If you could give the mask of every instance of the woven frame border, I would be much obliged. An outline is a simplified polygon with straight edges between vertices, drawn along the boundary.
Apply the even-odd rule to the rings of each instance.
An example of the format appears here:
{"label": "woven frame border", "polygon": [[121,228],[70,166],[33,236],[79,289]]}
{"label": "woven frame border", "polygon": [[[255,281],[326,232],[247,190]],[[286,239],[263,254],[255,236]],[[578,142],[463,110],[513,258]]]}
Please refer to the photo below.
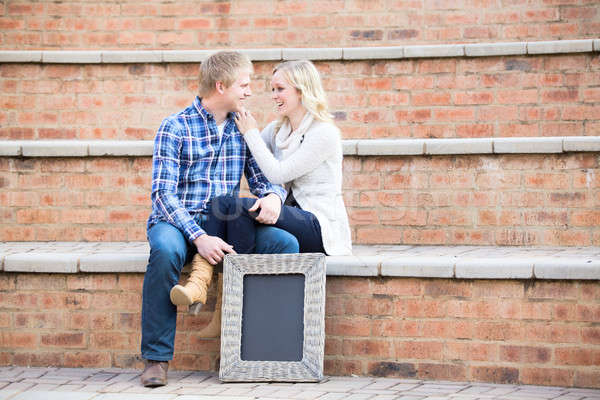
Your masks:
{"label": "woven frame border", "polygon": [[[291,382],[317,382],[323,379],[323,368],[325,333],[325,292],[326,272],[325,255],[320,253],[306,253],[302,254],[271,254],[227,255],[224,261],[223,299],[221,337],[221,355],[219,377],[222,382],[255,382],[268,381]],[[303,356],[301,361],[245,361],[241,359],[241,344],[243,301],[243,290],[244,274],[296,274],[298,273],[305,275],[304,298],[304,323]]]}

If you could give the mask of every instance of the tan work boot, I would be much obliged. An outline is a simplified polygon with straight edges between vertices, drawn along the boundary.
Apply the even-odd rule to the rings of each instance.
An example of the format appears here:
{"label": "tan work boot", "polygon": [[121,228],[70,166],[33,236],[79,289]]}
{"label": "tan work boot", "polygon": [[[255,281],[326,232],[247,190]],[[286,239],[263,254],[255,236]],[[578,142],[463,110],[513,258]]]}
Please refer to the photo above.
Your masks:
{"label": "tan work boot", "polygon": [[198,332],[198,337],[203,338],[215,338],[220,337],[221,329],[221,313],[222,303],[223,281],[223,273],[218,274],[217,290],[215,308],[211,321],[202,330]]}
{"label": "tan work boot", "polygon": [[213,272],[213,266],[211,264],[198,254],[195,254],[192,260],[192,264],[190,274],[185,285],[175,285],[170,292],[170,298],[173,304],[178,306],[183,305],[190,305],[197,302],[206,303],[207,294]]}

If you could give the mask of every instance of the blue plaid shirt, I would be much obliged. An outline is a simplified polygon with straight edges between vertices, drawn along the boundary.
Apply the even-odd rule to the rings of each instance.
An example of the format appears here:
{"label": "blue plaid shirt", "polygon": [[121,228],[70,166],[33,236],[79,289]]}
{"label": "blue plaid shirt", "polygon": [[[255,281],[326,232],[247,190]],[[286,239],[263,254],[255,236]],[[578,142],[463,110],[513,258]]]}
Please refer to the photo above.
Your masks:
{"label": "blue plaid shirt", "polygon": [[270,193],[276,193],[283,201],[287,193],[281,186],[271,184],[263,174],[247,147],[244,140],[235,123],[232,114],[228,115],[222,138],[218,133],[214,117],[202,107],[200,98],[196,97],[192,105],[182,111],[164,119],[157,133],[154,143],[152,181],[152,210],[147,223],[148,229],[159,221],[166,221],[179,228],[190,241],[205,233],[200,224],[200,216],[207,211],[211,198],[226,194],[238,196],[242,172],[246,176],[251,192],[260,198]]}

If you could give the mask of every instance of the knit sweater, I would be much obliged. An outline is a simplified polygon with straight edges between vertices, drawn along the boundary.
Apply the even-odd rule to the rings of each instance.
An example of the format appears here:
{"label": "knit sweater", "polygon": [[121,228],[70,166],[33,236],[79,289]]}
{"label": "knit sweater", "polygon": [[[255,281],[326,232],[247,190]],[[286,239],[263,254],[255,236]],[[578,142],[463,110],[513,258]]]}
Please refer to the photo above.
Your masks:
{"label": "knit sweater", "polygon": [[273,155],[276,151],[275,140],[275,121],[271,123],[260,133],[257,129],[253,129],[244,134],[244,138],[254,157],[265,176],[274,184],[283,184],[291,188],[295,199],[301,208],[314,214],[318,220],[321,227],[323,244],[326,253],[330,255],[343,255],[350,254],[352,250],[350,229],[347,214],[342,195],[342,163],[343,155],[339,129],[334,124],[314,120],[306,132],[302,142],[295,152],[283,160],[279,160]]}

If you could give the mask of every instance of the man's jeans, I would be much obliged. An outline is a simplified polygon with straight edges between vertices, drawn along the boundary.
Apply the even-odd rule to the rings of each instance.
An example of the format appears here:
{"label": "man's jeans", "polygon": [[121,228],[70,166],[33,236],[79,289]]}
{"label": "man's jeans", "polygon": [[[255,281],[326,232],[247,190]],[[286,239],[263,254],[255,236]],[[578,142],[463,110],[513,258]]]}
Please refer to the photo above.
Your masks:
{"label": "man's jeans", "polygon": [[[160,222],[150,228],[148,232],[148,238],[150,245],[150,256],[143,284],[142,313],[142,331],[141,354],[144,359],[160,361],[168,361],[173,358],[177,307],[170,302],[170,289],[177,284],[183,266],[192,259],[193,255],[197,252],[193,244],[189,243],[179,229],[166,222]],[[298,242],[294,236],[283,230],[269,226],[259,227],[256,239],[256,252],[263,254],[296,253],[300,250]]]}

